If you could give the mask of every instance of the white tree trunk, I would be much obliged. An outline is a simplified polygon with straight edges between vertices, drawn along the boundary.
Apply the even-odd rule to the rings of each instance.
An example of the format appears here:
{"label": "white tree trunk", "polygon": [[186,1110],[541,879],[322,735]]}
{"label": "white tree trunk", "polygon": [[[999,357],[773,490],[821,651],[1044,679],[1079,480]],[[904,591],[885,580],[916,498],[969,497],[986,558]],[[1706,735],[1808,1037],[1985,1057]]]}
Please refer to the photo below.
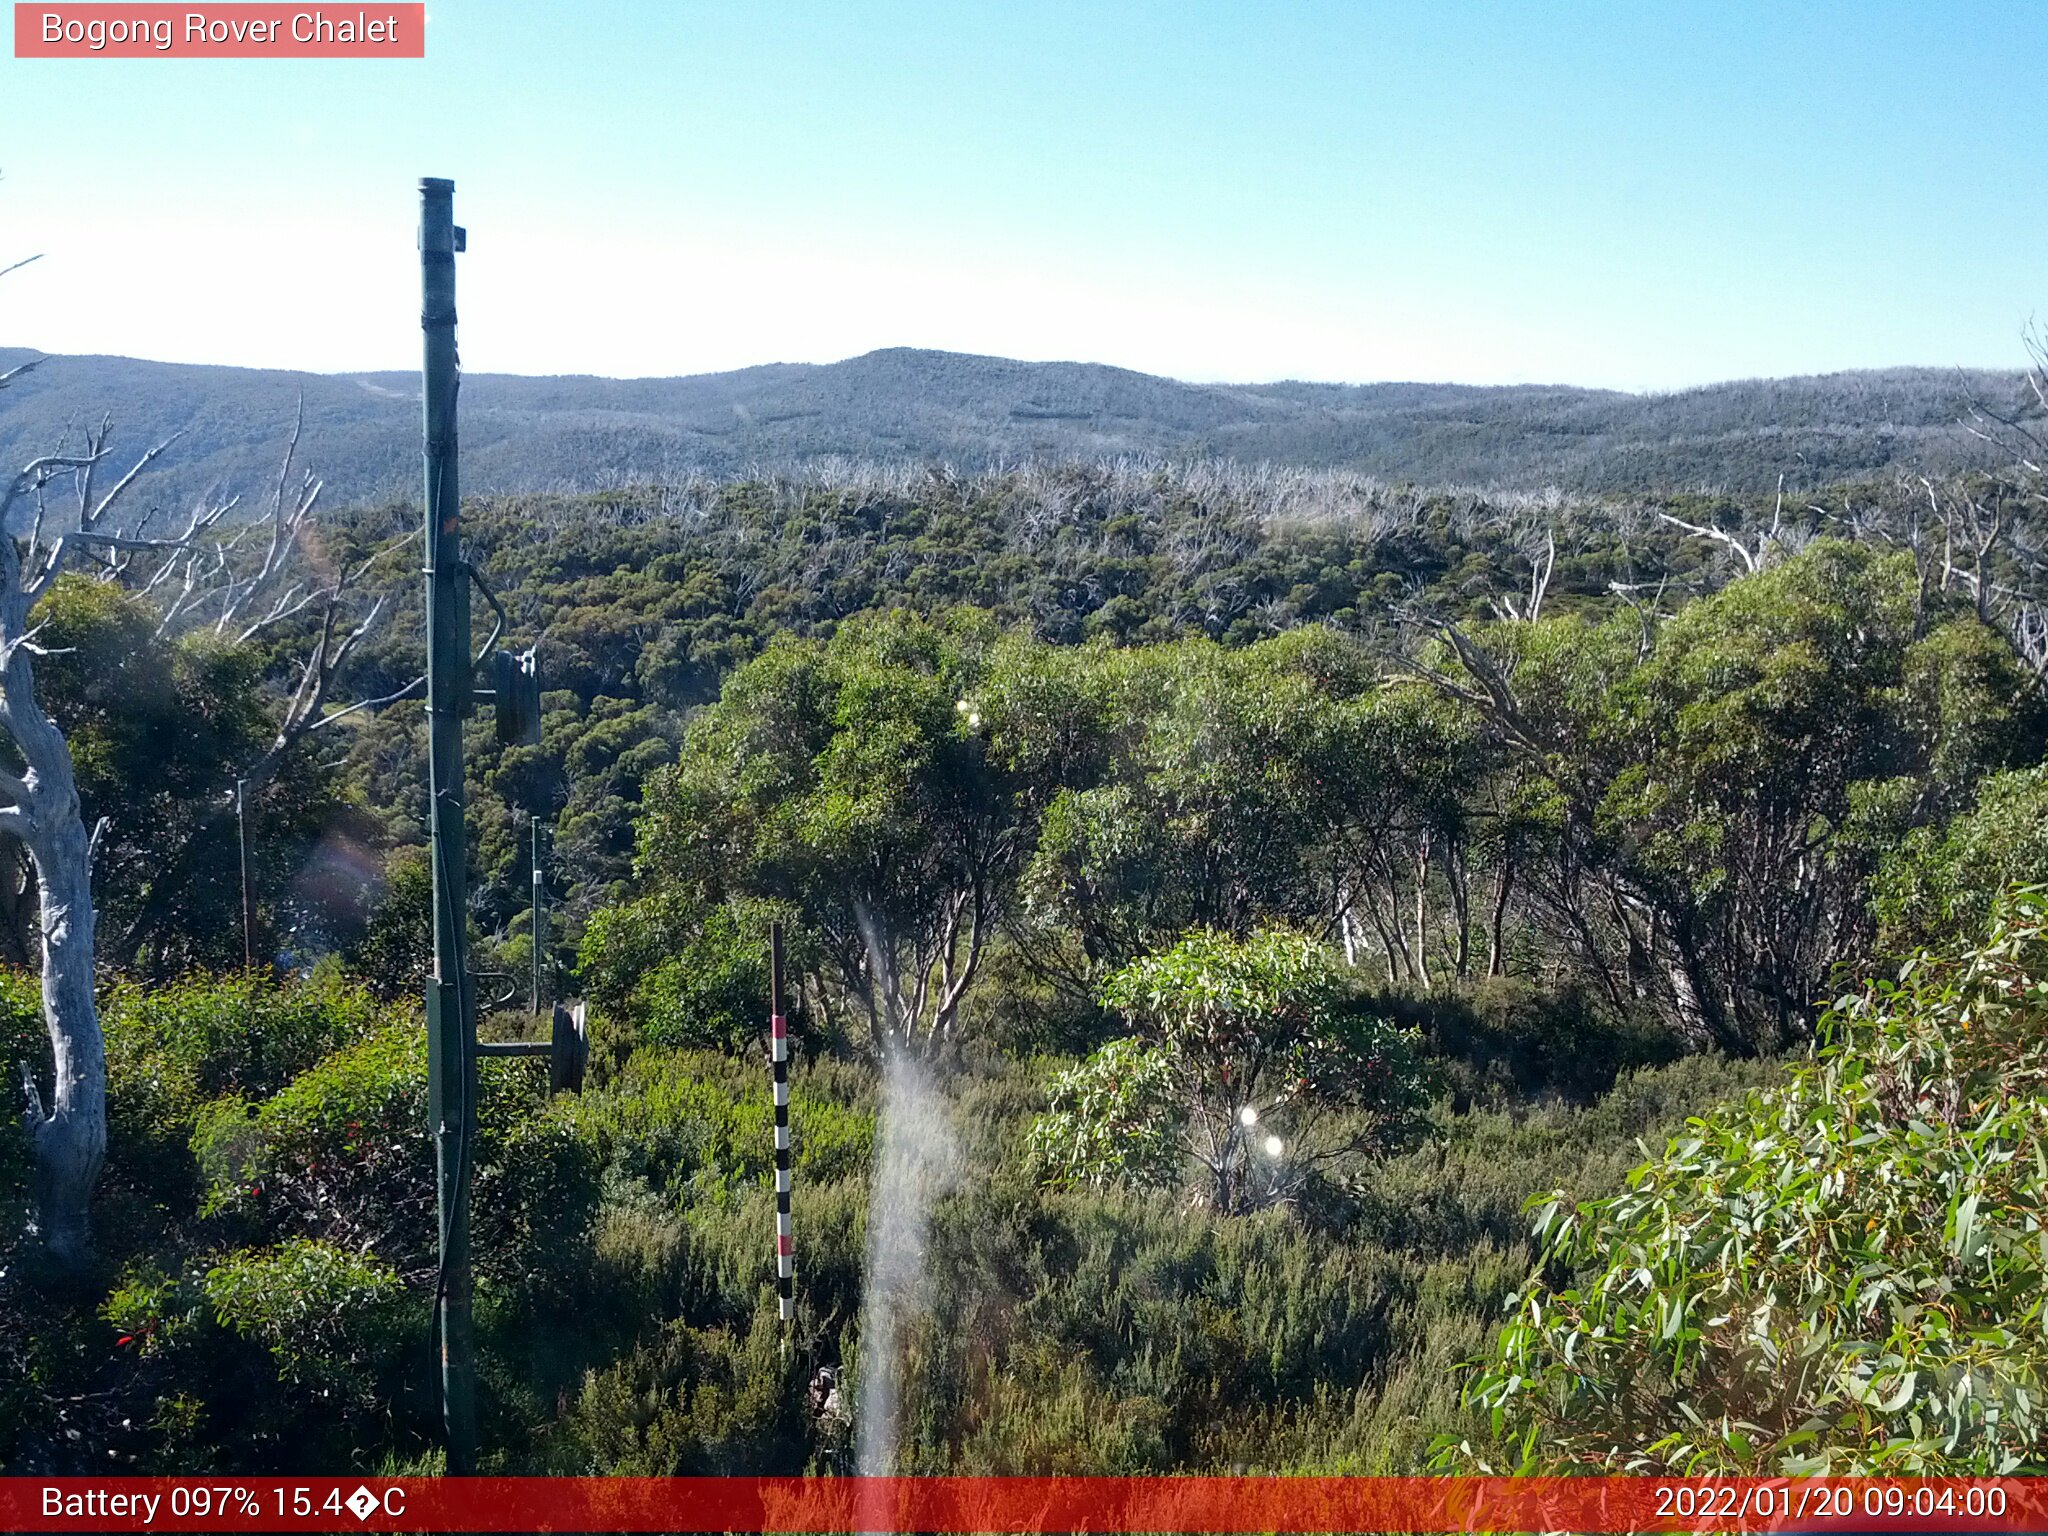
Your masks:
{"label": "white tree trunk", "polygon": [[[85,829],[69,746],[37,700],[31,658],[36,652],[30,613],[78,550],[179,553],[231,508],[227,500],[195,510],[182,537],[158,541],[112,532],[102,520],[140,473],[176,440],[175,434],[144,453],[110,490],[95,496],[92,476],[107,453],[105,425],[87,433],[83,454],[52,454],[33,460],[0,489],[0,732],[19,752],[21,772],[0,768],[0,830],[17,839],[33,863],[38,893],[43,1013],[53,1055],[51,1094],[46,1103],[30,1065],[24,1062],[25,1124],[35,1158],[32,1181],[33,1221],[49,1257],[63,1267],[79,1268],[91,1257],[90,1200],[104,1161],[107,1136],[105,1051],[95,1004],[95,915],[90,886],[93,845]],[[47,486],[68,479],[77,494],[76,526],[45,541],[43,514]],[[37,511],[24,541],[16,538],[10,518],[18,503],[32,496]],[[309,496],[299,508],[298,523],[311,508]],[[22,370],[0,375],[0,385]],[[330,674],[316,671],[322,687]]]}
{"label": "white tree trunk", "polygon": [[90,1252],[89,1204],[106,1148],[106,1075],[104,1049],[94,996],[94,913],[89,885],[89,842],[72,792],[68,818],[58,817],[29,845],[37,867],[41,912],[43,1010],[54,1057],[53,1097],[46,1111],[30,1118],[35,1161],[34,1192],[36,1227],[51,1259],[70,1269],[83,1264]]}
{"label": "white tree trunk", "polygon": [[25,1063],[26,1125],[35,1158],[32,1180],[33,1220],[48,1257],[67,1269],[81,1266],[91,1254],[89,1204],[104,1158],[106,1143],[106,1066],[94,992],[95,917],[90,888],[91,842],[84,826],[69,747],[36,698],[28,614],[39,589],[24,581],[16,545],[0,531],[0,728],[20,752],[25,772],[0,775],[0,828],[15,835],[29,852],[38,885],[43,1011],[55,1067],[47,1103]]}

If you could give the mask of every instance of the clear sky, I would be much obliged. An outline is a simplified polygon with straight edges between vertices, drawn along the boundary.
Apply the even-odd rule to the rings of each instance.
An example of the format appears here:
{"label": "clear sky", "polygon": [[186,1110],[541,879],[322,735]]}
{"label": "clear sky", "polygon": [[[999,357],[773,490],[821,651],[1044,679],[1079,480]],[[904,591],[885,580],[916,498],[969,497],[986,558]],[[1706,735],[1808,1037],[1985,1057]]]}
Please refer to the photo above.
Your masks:
{"label": "clear sky", "polygon": [[1553,381],[1635,388],[1893,364],[2017,366],[2023,328],[2048,301],[2048,3],[1447,2],[1361,0],[431,0],[425,61],[0,60],[0,257],[46,255],[0,285],[0,341],[50,349],[335,371],[418,366],[414,185],[421,174],[452,176],[471,243],[461,268],[464,360],[471,370],[660,376],[778,361],[827,361],[892,344],[1106,362],[1193,379]]}

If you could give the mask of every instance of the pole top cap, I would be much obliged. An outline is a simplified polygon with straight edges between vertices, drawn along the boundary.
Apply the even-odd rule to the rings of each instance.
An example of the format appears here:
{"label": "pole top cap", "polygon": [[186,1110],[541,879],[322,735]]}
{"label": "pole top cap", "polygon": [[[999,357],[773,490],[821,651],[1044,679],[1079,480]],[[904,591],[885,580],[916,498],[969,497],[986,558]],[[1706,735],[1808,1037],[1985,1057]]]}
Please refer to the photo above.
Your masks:
{"label": "pole top cap", "polygon": [[420,180],[419,189],[423,195],[452,195],[455,185],[452,179],[427,177]]}

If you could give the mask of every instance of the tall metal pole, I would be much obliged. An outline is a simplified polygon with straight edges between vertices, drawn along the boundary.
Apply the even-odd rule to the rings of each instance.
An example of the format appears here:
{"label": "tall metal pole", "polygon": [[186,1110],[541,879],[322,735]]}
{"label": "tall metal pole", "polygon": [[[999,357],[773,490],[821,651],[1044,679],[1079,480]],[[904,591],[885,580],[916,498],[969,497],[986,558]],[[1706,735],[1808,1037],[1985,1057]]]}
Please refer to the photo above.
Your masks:
{"label": "tall metal pole", "polygon": [[473,705],[468,575],[461,553],[459,516],[455,254],[464,247],[463,232],[452,223],[452,180],[422,179],[419,241],[422,283],[425,563],[431,848],[434,885],[433,928],[435,966],[427,991],[430,1128],[435,1142],[439,1220],[439,1258],[436,1305],[440,1345],[440,1380],[450,1474],[465,1475],[475,1471],[475,1417],[469,1240],[469,1189],[475,1122],[474,997],[466,955],[463,719]]}
{"label": "tall metal pole", "polygon": [[244,955],[245,969],[253,968],[253,907],[250,876],[249,845],[245,801],[245,779],[238,777],[236,781],[236,806],[241,884],[242,923],[244,936]]}
{"label": "tall metal pole", "polygon": [[531,822],[531,900],[532,970],[531,988],[533,1016],[539,1018],[544,1004],[544,968],[546,948],[546,919],[542,845],[543,829],[541,819],[536,815]]}

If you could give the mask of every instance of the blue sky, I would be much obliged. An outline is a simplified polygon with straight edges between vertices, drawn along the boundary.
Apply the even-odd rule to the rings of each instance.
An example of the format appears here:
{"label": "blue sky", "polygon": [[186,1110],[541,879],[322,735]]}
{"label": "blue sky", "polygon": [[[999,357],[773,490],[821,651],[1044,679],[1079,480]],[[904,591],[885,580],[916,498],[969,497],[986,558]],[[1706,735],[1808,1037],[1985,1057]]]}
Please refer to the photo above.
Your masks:
{"label": "blue sky", "polygon": [[2048,135],[2039,124],[2048,4],[1377,3],[1373,0],[965,0],[891,4],[846,0],[431,0],[425,61],[0,61],[0,261],[40,250],[45,260],[0,284],[0,340],[50,349],[329,370],[417,366],[414,186],[420,174],[453,176],[472,247],[462,266],[464,362],[474,370],[655,375],[842,357],[889,344],[1100,361],[1201,380],[1412,378],[1669,388],[1718,379],[1900,364],[2016,366],[2024,327],[2048,301]]}

